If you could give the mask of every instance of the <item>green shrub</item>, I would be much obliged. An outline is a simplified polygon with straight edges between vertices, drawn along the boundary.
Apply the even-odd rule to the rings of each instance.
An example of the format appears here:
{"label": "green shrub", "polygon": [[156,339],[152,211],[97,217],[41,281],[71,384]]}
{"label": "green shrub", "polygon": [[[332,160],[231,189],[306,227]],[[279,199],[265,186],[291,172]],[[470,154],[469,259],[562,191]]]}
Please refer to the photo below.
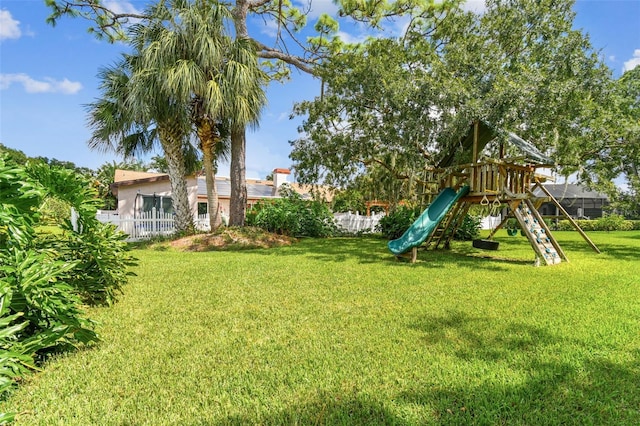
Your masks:
{"label": "green shrub", "polygon": [[69,219],[71,206],[67,203],[59,199],[50,197],[44,200],[42,205],[39,210],[41,215],[40,222],[47,225],[58,225]]}
{"label": "green shrub", "polygon": [[480,234],[480,231],[482,220],[483,219],[479,216],[467,214],[464,218],[462,223],[455,232],[454,239],[464,241],[469,241],[478,238]]}
{"label": "green shrub", "polygon": [[520,225],[516,218],[512,218],[514,217],[507,219],[507,220],[504,227],[508,230],[517,230],[521,229]]}
{"label": "green shrub", "polygon": [[609,231],[620,230],[623,225],[624,221],[624,217],[617,215],[613,214],[611,215],[607,215],[600,218],[595,221],[596,230]]}
{"label": "green shrub", "polygon": [[380,232],[384,237],[390,240],[396,239],[402,236],[403,234],[419,216],[421,214],[421,210],[414,208],[403,206],[399,206],[388,214],[381,218],[376,228],[376,231]]}
{"label": "green shrub", "polygon": [[[15,165],[5,158],[0,158],[0,394],[9,389],[14,382],[31,370],[50,353],[98,341],[93,322],[84,315],[83,304],[107,304],[113,302],[116,293],[127,280],[127,267],[135,261],[127,252],[124,235],[97,221],[95,191],[87,181],[70,170],[53,168],[43,164],[29,164],[25,167]],[[78,213],[79,232],[74,231],[68,214],[65,218],[59,206],[72,206]],[[35,232],[35,227],[41,227],[47,217],[54,217],[55,231],[41,234]],[[57,214],[48,214],[47,210],[54,211],[51,206],[57,206]]]}
{"label": "green shrub", "polygon": [[281,188],[282,198],[268,201],[262,201],[255,205],[247,214],[246,221],[247,225],[261,228],[267,231],[283,235],[298,237],[327,237],[335,234],[337,230],[333,215],[326,204],[319,201],[303,200],[300,195],[286,188]]}
{"label": "green shrub", "polygon": [[[609,215],[593,220],[575,220],[582,230],[587,231],[627,231],[640,229],[640,221],[625,220],[623,216],[612,214],[614,215]],[[568,220],[561,220],[558,224],[558,230],[565,231],[575,230]]]}

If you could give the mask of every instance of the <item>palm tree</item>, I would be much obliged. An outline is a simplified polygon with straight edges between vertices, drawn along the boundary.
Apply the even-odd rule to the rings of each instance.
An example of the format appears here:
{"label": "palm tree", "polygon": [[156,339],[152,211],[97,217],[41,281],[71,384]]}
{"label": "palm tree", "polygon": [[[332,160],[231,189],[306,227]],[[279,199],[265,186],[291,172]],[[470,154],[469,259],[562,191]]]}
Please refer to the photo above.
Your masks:
{"label": "palm tree", "polygon": [[186,186],[186,167],[185,152],[189,151],[186,109],[163,92],[155,89],[160,85],[141,66],[140,58],[136,55],[123,55],[122,59],[114,66],[102,69],[99,74],[102,97],[87,106],[88,121],[93,130],[89,144],[90,148],[120,153],[126,158],[138,152],[150,152],[157,141],[164,151],[168,163],[177,232],[188,234],[193,233],[195,229]]}
{"label": "palm tree", "polygon": [[233,64],[238,64],[238,68],[245,72],[238,72],[235,78],[227,79],[234,85],[230,88],[229,93],[236,93],[241,90],[245,91],[245,96],[232,98],[229,115],[231,119],[231,165],[230,169],[231,187],[230,217],[229,224],[233,226],[244,226],[247,199],[246,178],[246,129],[258,126],[259,115],[262,107],[266,102],[266,97],[263,89],[268,77],[258,68],[257,54],[250,39],[237,37],[233,42],[230,54],[230,65],[228,71],[232,78],[236,72]]}
{"label": "palm tree", "polygon": [[219,226],[218,201],[215,185],[215,177],[218,155],[227,152],[229,138],[248,125],[256,125],[262,108],[266,102],[263,85],[266,81],[266,74],[260,70],[254,46],[245,41],[233,41],[227,34],[226,25],[232,18],[227,8],[213,1],[199,0],[193,3],[176,0],[157,16],[157,20],[150,22],[139,35],[138,42],[145,47],[141,52],[146,69],[156,74],[156,80],[164,82],[164,91],[171,94],[179,103],[188,104],[191,109],[191,119],[200,142],[203,158],[207,187],[208,210],[212,230]]}
{"label": "palm tree", "polygon": [[209,220],[210,229],[212,231],[219,227],[222,221],[219,212],[219,200],[215,180],[218,168],[218,161],[229,159],[230,143],[228,127],[227,122],[221,121],[216,121],[203,111],[201,99],[197,97],[192,108],[192,118],[200,144],[200,148],[203,154],[203,166],[205,174]]}

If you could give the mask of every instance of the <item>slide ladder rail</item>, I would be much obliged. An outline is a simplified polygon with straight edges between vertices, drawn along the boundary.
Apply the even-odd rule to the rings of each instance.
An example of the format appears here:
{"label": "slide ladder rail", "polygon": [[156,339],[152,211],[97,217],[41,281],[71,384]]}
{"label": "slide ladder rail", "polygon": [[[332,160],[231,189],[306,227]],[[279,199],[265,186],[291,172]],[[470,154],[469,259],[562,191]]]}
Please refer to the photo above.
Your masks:
{"label": "slide ladder rail", "polygon": [[434,230],[425,242],[425,246],[429,247],[433,243],[433,250],[438,249],[439,245],[443,244],[444,249],[448,249],[456,231],[463,221],[466,214],[471,206],[465,202],[458,202],[454,208],[450,209],[445,217]]}
{"label": "slide ladder rail", "polygon": [[522,200],[515,202],[512,206],[512,211],[537,255],[537,262],[541,261],[548,265],[560,264],[562,260],[569,261],[530,200]]}

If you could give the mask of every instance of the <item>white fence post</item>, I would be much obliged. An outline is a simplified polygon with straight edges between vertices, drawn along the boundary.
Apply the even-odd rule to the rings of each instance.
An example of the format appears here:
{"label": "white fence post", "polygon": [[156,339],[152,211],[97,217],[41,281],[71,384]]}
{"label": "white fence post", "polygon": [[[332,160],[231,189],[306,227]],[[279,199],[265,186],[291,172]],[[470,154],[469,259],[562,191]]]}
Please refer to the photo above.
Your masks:
{"label": "white fence post", "polygon": [[[156,236],[167,236],[173,234],[175,231],[174,219],[172,214],[163,212],[162,210],[158,211],[153,207],[152,210],[140,213],[138,217],[122,216],[112,213],[100,213],[96,215],[97,219],[104,223],[111,223],[119,230],[129,235],[128,241],[136,241],[144,239],[149,239]],[[210,231],[208,214],[195,216],[195,224],[198,231],[206,232]],[[221,212],[223,223],[228,224],[228,217]]]}

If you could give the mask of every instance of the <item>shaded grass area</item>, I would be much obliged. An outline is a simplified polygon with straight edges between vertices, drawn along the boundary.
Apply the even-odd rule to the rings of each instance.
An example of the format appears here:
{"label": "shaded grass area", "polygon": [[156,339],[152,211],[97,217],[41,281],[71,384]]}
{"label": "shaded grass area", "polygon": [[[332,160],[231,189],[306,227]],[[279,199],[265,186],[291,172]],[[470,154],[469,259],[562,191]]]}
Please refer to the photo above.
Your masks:
{"label": "shaded grass area", "polygon": [[137,250],[140,263],[123,299],[112,308],[91,311],[101,323],[102,344],[52,361],[44,372],[28,380],[1,408],[19,411],[18,424],[184,424],[189,425],[234,424],[640,424],[640,232],[589,233],[604,254],[597,255],[574,232],[559,232],[555,234],[571,262],[534,269],[534,254],[525,237],[498,237],[502,247],[497,252],[481,252],[467,243],[455,243],[450,251],[420,251],[416,265],[395,261],[382,239],[302,240],[293,246],[254,251],[189,253],[173,251]]}

